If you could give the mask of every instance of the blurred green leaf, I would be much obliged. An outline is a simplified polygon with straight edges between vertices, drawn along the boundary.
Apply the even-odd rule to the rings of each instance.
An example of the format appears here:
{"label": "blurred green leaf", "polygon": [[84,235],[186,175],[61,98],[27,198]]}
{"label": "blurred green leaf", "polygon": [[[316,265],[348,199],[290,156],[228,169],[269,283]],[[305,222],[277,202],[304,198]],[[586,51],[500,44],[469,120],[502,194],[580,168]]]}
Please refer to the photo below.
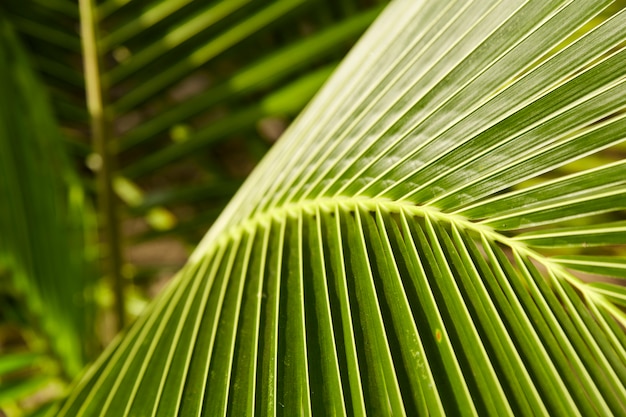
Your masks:
{"label": "blurred green leaf", "polygon": [[[41,83],[34,74],[23,48],[6,18],[0,16],[0,88],[3,92],[0,98],[0,215],[0,268],[3,272],[1,292],[23,302],[23,337],[33,330],[37,333],[37,341],[20,347],[31,352],[11,353],[10,341],[0,340],[0,407],[34,395],[51,384],[57,386],[48,402],[61,394],[63,384],[72,379],[97,352],[98,342],[94,329],[95,313],[92,292],[95,276],[93,245],[95,220],[75,172],[65,152],[63,139],[54,119]],[[9,305],[3,305],[1,317],[8,313]]]}

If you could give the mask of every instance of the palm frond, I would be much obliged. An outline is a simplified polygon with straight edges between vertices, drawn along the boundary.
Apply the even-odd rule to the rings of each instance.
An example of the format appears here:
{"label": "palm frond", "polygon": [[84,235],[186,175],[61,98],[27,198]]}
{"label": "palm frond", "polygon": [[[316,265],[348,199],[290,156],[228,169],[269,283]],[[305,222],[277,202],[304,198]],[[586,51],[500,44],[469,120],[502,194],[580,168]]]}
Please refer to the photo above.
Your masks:
{"label": "palm frond", "polygon": [[[626,348],[623,286],[586,282],[578,270],[606,278],[623,275],[623,224],[624,207],[623,152],[614,146],[624,141],[626,13],[608,1],[533,1],[417,2],[396,0],[382,14],[320,92],[243,185],[195,251],[188,265],[143,316],[78,383],[58,415],[301,415],[620,415],[626,411]],[[568,173],[563,169],[600,153],[609,163]],[[576,232],[589,231],[589,245]],[[622,255],[606,257],[612,249]]]}

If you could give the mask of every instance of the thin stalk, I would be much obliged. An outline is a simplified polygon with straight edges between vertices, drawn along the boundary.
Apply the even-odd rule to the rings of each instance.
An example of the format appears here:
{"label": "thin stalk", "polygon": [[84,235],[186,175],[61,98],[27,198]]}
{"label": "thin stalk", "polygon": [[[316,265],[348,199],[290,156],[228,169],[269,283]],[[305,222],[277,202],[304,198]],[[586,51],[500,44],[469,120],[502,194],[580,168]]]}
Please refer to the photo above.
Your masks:
{"label": "thin stalk", "polygon": [[116,197],[113,191],[113,158],[108,145],[110,141],[111,123],[111,116],[106,108],[101,77],[100,56],[97,39],[97,28],[98,24],[95,7],[92,0],[79,0],[83,57],[86,87],[86,97],[91,126],[93,147],[97,162],[95,167],[98,190],[98,207],[100,215],[102,240],[108,251],[105,264],[105,271],[112,281],[117,319],[117,330],[121,330],[125,326],[124,286],[121,273],[122,257]]}

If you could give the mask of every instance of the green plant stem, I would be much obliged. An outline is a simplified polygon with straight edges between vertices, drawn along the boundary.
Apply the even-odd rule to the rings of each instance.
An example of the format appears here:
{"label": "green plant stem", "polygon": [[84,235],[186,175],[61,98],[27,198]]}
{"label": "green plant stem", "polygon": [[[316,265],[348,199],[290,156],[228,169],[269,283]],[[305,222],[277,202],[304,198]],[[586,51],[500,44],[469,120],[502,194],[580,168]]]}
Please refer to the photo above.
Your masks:
{"label": "green plant stem", "polygon": [[80,0],[81,32],[85,75],[87,104],[91,120],[92,140],[95,154],[100,158],[96,172],[98,187],[98,201],[103,241],[107,248],[106,265],[105,269],[112,281],[112,286],[114,291],[118,330],[125,326],[124,289],[121,271],[122,261],[121,245],[115,195],[113,191],[113,159],[108,147],[110,136],[110,116],[107,111],[104,100],[99,61],[99,53],[97,41],[97,18],[93,0]]}

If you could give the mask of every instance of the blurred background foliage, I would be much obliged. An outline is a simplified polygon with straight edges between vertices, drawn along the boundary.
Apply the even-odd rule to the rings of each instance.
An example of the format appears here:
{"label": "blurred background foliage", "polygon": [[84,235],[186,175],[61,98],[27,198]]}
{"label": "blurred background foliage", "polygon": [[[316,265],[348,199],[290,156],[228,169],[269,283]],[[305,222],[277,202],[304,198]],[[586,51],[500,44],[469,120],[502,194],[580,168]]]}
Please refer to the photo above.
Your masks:
{"label": "blurred background foliage", "polygon": [[[238,0],[206,1],[176,0],[108,0],[95,2],[71,0],[6,0],[1,3],[0,68],[1,88],[0,127],[5,138],[0,149],[1,220],[0,267],[0,409],[12,415],[43,413],[87,361],[94,359],[124,324],[134,319],[178,269],[250,171],[330,75],[336,65],[384,7],[385,0]],[[18,183],[29,184],[25,193]]]}

